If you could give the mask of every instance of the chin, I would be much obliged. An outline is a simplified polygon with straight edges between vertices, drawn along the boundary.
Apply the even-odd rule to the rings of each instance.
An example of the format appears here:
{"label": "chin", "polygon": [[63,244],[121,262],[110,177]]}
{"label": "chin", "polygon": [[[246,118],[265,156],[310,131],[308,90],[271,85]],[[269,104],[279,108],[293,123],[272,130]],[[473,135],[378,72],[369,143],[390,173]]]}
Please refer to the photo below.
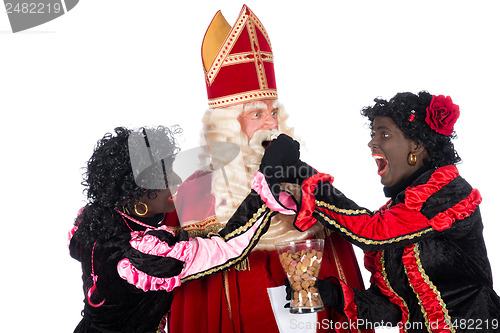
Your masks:
{"label": "chin", "polygon": [[390,187],[394,185],[392,183],[391,185],[390,179],[389,181],[386,177],[385,178],[382,174],[381,177],[380,181],[382,185],[386,187]]}

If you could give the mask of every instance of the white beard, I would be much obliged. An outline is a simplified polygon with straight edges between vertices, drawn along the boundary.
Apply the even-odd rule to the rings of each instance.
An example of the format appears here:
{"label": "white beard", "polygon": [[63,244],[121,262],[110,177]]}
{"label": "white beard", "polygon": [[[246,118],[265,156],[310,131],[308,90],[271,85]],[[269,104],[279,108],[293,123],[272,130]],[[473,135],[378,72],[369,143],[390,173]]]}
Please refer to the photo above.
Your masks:
{"label": "white beard", "polygon": [[265,141],[270,141],[276,138],[280,133],[278,130],[259,130],[253,135],[252,139],[248,142],[245,135],[243,139],[240,143],[240,152],[237,158],[222,169],[214,172],[212,182],[212,192],[216,198],[216,212],[217,218],[220,223],[226,223],[249,193],[250,193],[252,180],[259,167],[261,159],[264,154],[265,150],[262,144]]}

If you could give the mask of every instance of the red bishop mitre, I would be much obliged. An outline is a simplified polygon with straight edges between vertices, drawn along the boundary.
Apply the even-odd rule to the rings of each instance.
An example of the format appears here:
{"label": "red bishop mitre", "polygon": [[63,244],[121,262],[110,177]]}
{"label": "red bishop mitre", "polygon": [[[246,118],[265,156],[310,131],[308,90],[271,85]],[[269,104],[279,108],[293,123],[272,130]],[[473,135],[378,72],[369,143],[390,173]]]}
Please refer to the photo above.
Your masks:
{"label": "red bishop mitre", "polygon": [[277,98],[272,49],[268,34],[260,21],[247,6],[243,5],[241,12],[233,27],[229,25],[220,11],[216,13],[205,34],[202,45],[202,58],[204,67],[209,106],[211,109],[229,106],[253,100],[259,100],[273,98]]}

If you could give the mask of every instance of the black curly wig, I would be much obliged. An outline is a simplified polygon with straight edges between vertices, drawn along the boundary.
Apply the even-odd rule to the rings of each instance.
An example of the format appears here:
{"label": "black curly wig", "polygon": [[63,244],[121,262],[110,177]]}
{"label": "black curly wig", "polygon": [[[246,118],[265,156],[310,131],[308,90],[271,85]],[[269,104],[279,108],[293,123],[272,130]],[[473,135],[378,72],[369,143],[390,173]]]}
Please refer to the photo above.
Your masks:
{"label": "black curly wig", "polygon": [[[108,239],[120,233],[129,231],[120,216],[116,213],[115,209],[132,211],[134,206],[145,193],[152,199],[156,195],[157,189],[146,189],[138,186],[134,177],[129,150],[129,138],[132,134],[145,136],[146,131],[158,134],[162,137],[161,146],[162,151],[168,151],[172,157],[179,152],[174,136],[183,131],[177,126],[170,128],[161,126],[154,128],[143,128],[138,131],[134,131],[121,127],[115,128],[115,135],[108,133],[96,144],[92,155],[87,164],[83,182],[84,190],[88,199],[88,203],[75,221],[75,225],[79,225],[75,237],[86,244]],[[152,148],[158,144],[150,142]]]}
{"label": "black curly wig", "polygon": [[403,132],[408,139],[418,142],[426,148],[429,158],[425,163],[429,168],[435,168],[458,163],[461,159],[455,150],[452,141],[456,136],[455,132],[450,135],[446,135],[440,134],[431,129],[425,120],[426,116],[426,109],[431,103],[432,95],[425,91],[420,91],[418,95],[408,92],[398,93],[388,101],[378,98],[375,99],[375,104],[362,109],[361,114],[370,120],[370,127],[373,127],[373,121],[375,117],[390,117]]}

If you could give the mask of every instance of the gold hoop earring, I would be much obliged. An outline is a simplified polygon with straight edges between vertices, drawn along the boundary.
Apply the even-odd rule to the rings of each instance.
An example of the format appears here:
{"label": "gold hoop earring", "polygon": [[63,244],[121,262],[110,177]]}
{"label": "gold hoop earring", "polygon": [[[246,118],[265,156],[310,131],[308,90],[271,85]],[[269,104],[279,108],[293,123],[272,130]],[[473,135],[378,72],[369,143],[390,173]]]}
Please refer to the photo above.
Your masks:
{"label": "gold hoop earring", "polygon": [[409,153],[408,161],[409,165],[414,166],[416,165],[417,161],[417,156],[412,152]]}
{"label": "gold hoop earring", "polygon": [[[139,216],[143,216],[147,214],[148,212],[148,206],[144,203],[139,201],[138,203],[134,205],[134,212]],[[143,212],[145,213],[140,213],[138,212],[137,207],[138,204],[143,205],[145,211]]]}

